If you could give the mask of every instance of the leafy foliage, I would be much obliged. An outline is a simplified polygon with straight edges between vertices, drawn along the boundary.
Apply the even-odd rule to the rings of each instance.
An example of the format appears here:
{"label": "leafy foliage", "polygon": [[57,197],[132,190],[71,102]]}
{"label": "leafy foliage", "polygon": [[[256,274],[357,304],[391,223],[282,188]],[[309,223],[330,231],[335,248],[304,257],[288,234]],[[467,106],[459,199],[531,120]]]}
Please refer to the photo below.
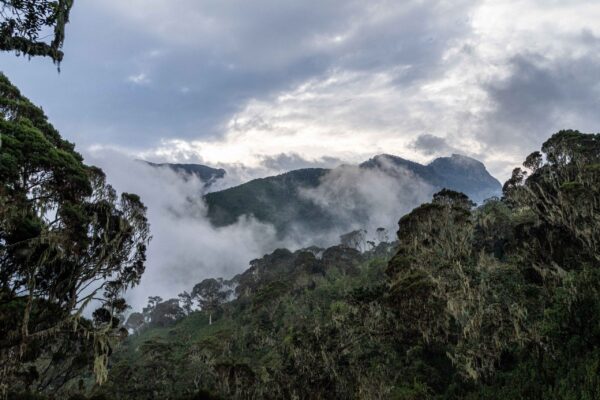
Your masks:
{"label": "leafy foliage", "polygon": [[[600,177],[596,169],[600,156],[599,135],[585,134],[575,131],[560,131],[543,144],[542,151],[529,155],[523,165],[530,171],[517,169],[504,187],[504,199],[490,201],[476,211],[457,193],[442,192],[435,196],[433,202],[419,207],[400,221],[399,251],[386,270],[390,278],[390,300],[397,316],[414,324],[413,334],[421,334],[425,343],[443,347],[459,372],[470,380],[495,389],[479,391],[478,396],[497,398],[594,398],[598,396],[595,380],[581,387],[568,387],[576,376],[560,365],[569,365],[584,376],[583,369],[594,368],[598,326],[594,311],[600,304],[598,272],[600,267],[597,244],[600,225]],[[522,373],[515,386],[499,379]]]}
{"label": "leafy foliage", "polygon": [[[0,360],[3,367],[0,375],[1,385],[15,389],[34,385],[39,390],[54,391],[67,383],[75,374],[74,368],[88,366],[91,359],[99,382],[106,380],[107,355],[112,351],[112,341],[126,334],[119,326],[118,316],[127,306],[122,296],[127,288],[138,283],[144,269],[145,255],[149,232],[144,207],[137,195],[126,193],[118,197],[99,168],[86,166],[72,144],[62,139],[40,110],[23,97],[4,75],[0,75],[0,130],[2,142],[0,154]],[[96,308],[92,320],[82,319],[82,312],[93,303]]]}
{"label": "leafy foliage", "polygon": [[[68,22],[73,0],[0,0],[0,50],[7,51],[15,51],[19,54],[24,54],[30,56],[48,56],[56,63],[60,62],[64,56],[61,50],[64,39],[65,26]],[[48,30],[52,30],[51,41],[43,41]]]}

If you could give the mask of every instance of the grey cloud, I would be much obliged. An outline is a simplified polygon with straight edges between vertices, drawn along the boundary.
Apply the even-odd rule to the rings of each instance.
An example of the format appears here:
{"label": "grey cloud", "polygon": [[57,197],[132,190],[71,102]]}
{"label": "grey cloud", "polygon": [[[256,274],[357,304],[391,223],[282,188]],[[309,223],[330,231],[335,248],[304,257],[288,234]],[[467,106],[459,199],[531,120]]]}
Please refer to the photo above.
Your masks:
{"label": "grey cloud", "polygon": [[333,168],[343,163],[341,159],[333,157],[325,157],[315,160],[308,160],[295,153],[283,153],[276,156],[264,157],[261,163],[265,168],[275,172],[281,172],[304,168]]}
{"label": "grey cloud", "polygon": [[[200,2],[181,1],[180,7],[167,7],[164,3],[154,2],[168,11],[154,16],[150,10],[138,13],[139,2],[132,2],[130,7],[114,1],[76,3],[67,32],[64,60],[60,76],[48,61],[35,59],[29,62],[9,54],[0,54],[2,69],[37,103],[43,105],[53,122],[66,137],[84,147],[94,144],[115,144],[138,150],[158,145],[161,138],[216,139],[223,133],[225,123],[251,99],[266,99],[314,77],[335,69],[376,71],[400,65],[411,65],[398,78],[398,84],[406,84],[432,73],[449,41],[468,31],[468,26],[461,22],[470,7],[464,2],[445,10],[442,2],[403,2],[321,1],[281,2],[272,0],[219,2]],[[128,76],[145,76],[144,86],[128,82]],[[339,44],[334,41],[336,35],[347,35]]]}
{"label": "grey cloud", "polygon": [[395,83],[402,86],[415,83],[439,73],[446,67],[441,57],[451,43],[468,36],[472,31],[468,18],[469,13],[476,3],[463,1],[454,2],[450,5],[437,1],[430,2],[411,1],[407,2],[386,2],[377,5],[382,15],[375,24],[366,24],[360,27],[350,46],[352,50],[344,54],[339,54],[345,67],[350,69],[373,70],[387,69],[391,67],[402,66],[409,67],[400,73]]}
{"label": "grey cloud", "polygon": [[436,155],[449,154],[454,151],[454,148],[447,143],[446,139],[441,137],[429,134],[423,134],[418,136],[416,140],[411,143],[411,147],[420,152],[426,155]]}
{"label": "grey cloud", "polygon": [[523,151],[534,151],[551,134],[561,129],[571,128],[586,131],[597,131],[600,124],[600,84],[600,59],[594,51],[579,57],[572,58],[548,59],[539,54],[522,54],[512,59],[510,76],[502,81],[490,83],[486,88],[494,106],[492,112],[486,116],[486,130],[480,133],[479,139],[490,148],[506,149],[519,154]]}

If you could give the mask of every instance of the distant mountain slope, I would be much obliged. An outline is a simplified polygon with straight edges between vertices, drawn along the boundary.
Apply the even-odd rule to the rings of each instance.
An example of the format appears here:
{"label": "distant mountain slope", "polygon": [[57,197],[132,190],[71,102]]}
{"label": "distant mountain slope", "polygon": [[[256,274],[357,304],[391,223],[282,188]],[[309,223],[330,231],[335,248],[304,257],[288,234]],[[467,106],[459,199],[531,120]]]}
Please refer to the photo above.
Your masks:
{"label": "distant mountain slope", "polygon": [[493,195],[499,195],[501,190],[501,183],[489,173],[483,163],[477,160],[467,157],[454,154],[450,157],[438,158],[428,165],[442,181],[443,185],[447,186],[452,189],[468,194],[472,199],[479,203]]}
{"label": "distant mountain slope", "polygon": [[[204,197],[208,207],[208,217],[215,226],[223,226],[235,223],[237,219],[243,215],[252,215],[260,221],[273,224],[280,233],[284,233],[294,228],[305,228],[309,232],[317,233],[337,227],[348,229],[348,224],[341,220],[335,209],[336,205],[325,207],[319,205],[304,192],[330,183],[326,179],[330,173],[339,173],[349,166],[343,166],[333,169],[299,169],[281,175],[258,179],[221,191],[210,193]],[[446,188],[464,192],[477,202],[500,193],[501,189],[500,183],[488,173],[484,165],[480,162],[468,157],[456,155],[437,159],[428,165],[424,165],[394,156],[384,154],[375,157],[359,165],[355,170],[379,173],[390,181],[400,184],[409,179],[414,179],[424,183],[431,189],[429,195],[442,188]],[[368,185],[364,180],[371,179],[372,175],[358,173],[355,178],[345,180],[343,184],[348,186],[348,191],[352,192],[353,186]],[[357,215],[363,215],[374,210],[354,210]],[[413,208],[419,204],[409,204]],[[389,216],[392,220],[398,216]],[[340,201],[348,201],[343,197]]]}
{"label": "distant mountain slope", "polygon": [[256,179],[238,186],[208,194],[204,197],[208,207],[208,215],[212,223],[217,226],[223,226],[235,223],[238,218],[243,215],[252,215],[260,221],[272,223],[278,231],[283,231],[294,221],[303,220],[306,226],[314,228],[323,225],[329,217],[325,211],[316,206],[309,200],[299,195],[299,188],[316,188],[320,183],[322,177],[330,170],[318,168],[296,170],[276,176]]}
{"label": "distant mountain slope", "polygon": [[501,187],[501,183],[489,173],[483,163],[475,159],[463,155],[453,154],[449,157],[441,157],[434,160],[429,165],[424,165],[391,155],[383,154],[375,157],[361,164],[362,168],[378,168],[384,170],[390,170],[390,165],[394,167],[404,167],[437,188],[447,188],[465,193],[473,200],[479,203],[492,196],[499,194]]}
{"label": "distant mountain slope", "polygon": [[164,163],[155,163],[147,161],[141,161],[151,166],[159,168],[162,167],[169,168],[175,172],[185,177],[191,175],[198,178],[207,185],[209,185],[216,180],[224,177],[226,173],[225,169],[219,168],[219,169],[199,164]]}

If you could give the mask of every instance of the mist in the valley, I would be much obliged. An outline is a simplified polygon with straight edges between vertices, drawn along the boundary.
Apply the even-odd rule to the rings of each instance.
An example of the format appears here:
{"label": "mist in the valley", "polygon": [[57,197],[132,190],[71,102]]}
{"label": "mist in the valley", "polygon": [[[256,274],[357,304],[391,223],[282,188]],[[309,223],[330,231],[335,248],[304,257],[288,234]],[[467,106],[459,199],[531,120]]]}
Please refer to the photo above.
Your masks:
{"label": "mist in the valley", "polygon": [[184,178],[168,168],[155,168],[117,153],[104,151],[86,156],[86,161],[102,168],[106,173],[108,182],[119,192],[130,192],[138,194],[146,206],[152,236],[147,255],[146,270],[139,285],[126,293],[126,297],[134,309],[141,309],[146,303],[147,297],[157,295],[166,298],[176,297],[183,290],[190,290],[195,284],[208,277],[231,277],[247,268],[249,261],[274,249],[288,244],[276,239],[275,231],[272,226],[260,223],[250,217],[242,219],[234,225],[220,228],[213,227],[207,219],[202,197],[205,190],[203,182],[192,176]]}
{"label": "mist in the valley", "polygon": [[204,183],[194,176],[183,177],[167,167],[155,168],[119,153],[105,150],[88,154],[85,161],[103,168],[109,182],[119,192],[137,193],[147,207],[152,239],[148,248],[146,270],[139,285],[128,291],[126,297],[135,310],[139,310],[146,304],[148,296],[175,297],[184,290],[190,290],[195,284],[208,277],[230,278],[248,268],[249,261],[282,246],[293,250],[314,245],[325,247],[339,243],[339,235],[355,229],[367,229],[372,239],[378,226],[388,229],[390,238],[394,237],[399,217],[430,197],[434,189],[405,169],[390,165],[381,169],[367,169],[346,165],[335,168],[325,175],[317,188],[300,190],[300,194],[331,213],[335,217],[336,227],[324,232],[309,232],[296,222],[284,238],[278,237],[274,227],[258,221],[251,216],[242,217],[236,224],[218,228],[212,226],[206,215],[206,207],[201,197],[208,190],[218,190],[238,184],[258,176],[265,176],[275,172],[265,168],[254,169],[238,165],[219,165],[227,170],[226,176],[207,189]]}
{"label": "mist in the valley", "polygon": [[336,228],[322,237],[330,242],[337,239],[341,233],[364,228],[368,233],[368,238],[375,240],[376,230],[381,227],[387,230],[391,239],[395,238],[399,218],[420,204],[429,200],[435,191],[434,187],[421,179],[408,169],[394,164],[382,157],[379,161],[379,168],[362,168],[356,165],[343,165],[332,170],[324,176],[319,187],[301,190],[301,194],[332,214],[336,223]]}

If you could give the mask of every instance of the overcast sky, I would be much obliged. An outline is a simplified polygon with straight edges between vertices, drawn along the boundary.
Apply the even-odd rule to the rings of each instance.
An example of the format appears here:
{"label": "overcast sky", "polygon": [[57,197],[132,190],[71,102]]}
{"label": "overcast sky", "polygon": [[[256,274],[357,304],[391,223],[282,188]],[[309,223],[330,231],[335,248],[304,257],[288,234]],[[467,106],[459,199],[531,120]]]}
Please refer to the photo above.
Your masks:
{"label": "overcast sky", "polygon": [[49,59],[26,59],[0,53],[0,69],[49,115],[52,123],[85,154],[109,149],[156,161],[202,162],[210,165],[236,163],[252,166],[269,165],[286,169],[312,164],[322,165],[363,160],[379,153],[389,153],[422,162],[455,152],[478,157],[501,180],[552,133],[566,127],[597,133],[600,120],[600,2],[541,0],[511,1],[309,0],[76,0],[66,33],[65,54],[60,75]]}

